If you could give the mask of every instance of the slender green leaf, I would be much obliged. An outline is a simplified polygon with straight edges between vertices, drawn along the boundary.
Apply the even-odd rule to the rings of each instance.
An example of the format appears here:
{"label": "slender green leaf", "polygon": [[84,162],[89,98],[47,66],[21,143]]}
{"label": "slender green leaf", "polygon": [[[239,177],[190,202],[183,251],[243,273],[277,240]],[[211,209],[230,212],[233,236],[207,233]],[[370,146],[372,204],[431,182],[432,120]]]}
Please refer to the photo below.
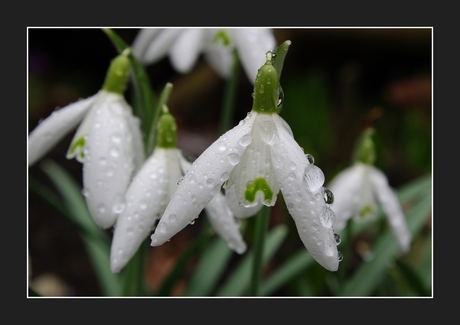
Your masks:
{"label": "slender green leaf", "polygon": [[270,273],[262,284],[261,291],[262,296],[268,296],[291,281],[297,276],[301,273],[306,271],[315,261],[309,252],[305,249],[301,249],[293,255],[281,265],[276,269]]}
{"label": "slender green leaf", "polygon": [[266,235],[268,227],[269,222],[270,210],[268,206],[263,206],[261,210],[257,214],[255,217],[254,242],[253,243],[253,259],[251,279],[249,290],[249,295],[254,296],[259,296],[259,290],[263,272],[263,254],[265,249],[265,245]]}
{"label": "slender green leaf", "polygon": [[158,296],[169,296],[172,290],[178,281],[183,275],[186,269],[186,265],[195,254],[198,251],[208,242],[212,234],[210,231],[205,231],[198,237],[178,259],[175,264],[173,269],[170,272],[166,278],[162,283],[157,293]]}
{"label": "slender green leaf", "polygon": [[396,265],[398,270],[403,276],[406,281],[414,291],[418,293],[419,296],[429,296],[431,295],[429,291],[425,286],[421,277],[418,271],[413,267],[409,264],[399,259],[395,259]]}
{"label": "slender green leaf", "polygon": [[221,276],[233,252],[228,247],[225,241],[218,237],[214,239],[200,257],[199,261],[191,277],[185,292],[183,296],[209,296],[212,290]]}
{"label": "slender green leaf", "polygon": [[[253,251],[250,251],[244,258],[238,266],[224,283],[218,290],[217,296],[242,296],[248,288],[251,277],[252,264],[253,260]],[[266,263],[273,255],[285,239],[287,232],[287,227],[283,225],[279,225],[270,231],[267,237],[263,257],[263,262]]]}
{"label": "slender green leaf", "polygon": [[104,231],[97,226],[92,219],[82,195],[80,187],[64,169],[57,164],[50,160],[43,160],[41,167],[55,185],[62,197],[68,212],[64,215],[78,225],[82,230],[80,234],[89,256],[91,260],[102,290],[106,296],[116,296],[120,294],[120,284],[118,276],[114,274],[110,271],[110,246],[105,236],[107,236]]}

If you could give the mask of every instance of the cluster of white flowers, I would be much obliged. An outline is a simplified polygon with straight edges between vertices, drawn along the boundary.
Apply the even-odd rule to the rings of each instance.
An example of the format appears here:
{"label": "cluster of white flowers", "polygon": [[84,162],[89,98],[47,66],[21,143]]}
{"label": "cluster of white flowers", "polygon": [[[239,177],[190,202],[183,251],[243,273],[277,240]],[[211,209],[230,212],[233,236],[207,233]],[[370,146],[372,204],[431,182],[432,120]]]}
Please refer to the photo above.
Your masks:
{"label": "cluster of white flowers", "polygon": [[359,164],[332,183],[330,187],[335,194],[334,206],[332,192],[323,186],[325,179],[323,172],[314,163],[313,157],[305,153],[295,140],[289,125],[276,113],[280,102],[279,73],[273,63],[274,36],[270,29],[148,29],[142,30],[133,45],[133,53],[145,64],[153,63],[169,53],[172,64],[180,72],[188,72],[202,52],[220,75],[228,76],[233,52],[237,51],[249,79],[254,82],[253,108],[238,125],[221,136],[192,163],[186,160],[177,146],[177,125],[165,105],[157,128],[157,143],[150,157],[145,157],[140,122],[123,96],[129,73],[129,61],[124,52],[113,60],[102,89],[95,95],[71,104],[55,112],[36,127],[29,135],[29,167],[45,155],[49,149],[80,123],[70,146],[67,156],[83,163],[83,177],[84,193],[89,210],[96,223],[103,229],[114,227],[111,255],[111,271],[118,272],[122,269],[153,230],[151,246],[160,246],[193,221],[205,208],[212,227],[236,253],[242,254],[247,250],[239,228],[239,219],[254,216],[262,206],[274,206],[280,190],[295,224],[302,242],[318,263],[330,271],[336,271],[341,259],[335,229],[340,231],[347,219],[365,205],[370,205],[367,186],[371,184],[388,215],[402,247],[407,250],[411,238],[404,229],[404,218],[396,202],[388,189],[384,175],[371,166]]}

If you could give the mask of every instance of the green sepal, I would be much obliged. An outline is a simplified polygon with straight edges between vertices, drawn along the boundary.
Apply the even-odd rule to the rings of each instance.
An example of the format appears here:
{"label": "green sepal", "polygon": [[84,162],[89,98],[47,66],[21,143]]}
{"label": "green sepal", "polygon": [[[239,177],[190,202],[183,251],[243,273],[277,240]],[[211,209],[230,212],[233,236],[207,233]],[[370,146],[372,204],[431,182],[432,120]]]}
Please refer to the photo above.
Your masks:
{"label": "green sepal", "polygon": [[158,122],[157,135],[157,147],[164,148],[176,148],[177,142],[177,127],[175,119],[170,113],[166,105],[163,105],[163,113],[160,118]]}
{"label": "green sepal", "polygon": [[252,110],[258,113],[267,114],[271,114],[276,113],[278,104],[279,96],[279,82],[278,75],[277,71],[273,65],[272,58],[272,51],[266,52],[266,61],[264,65],[259,69],[255,82],[253,97],[254,98]]}
{"label": "green sepal", "polygon": [[127,85],[128,75],[129,77],[130,62],[126,54],[128,50],[123,52],[112,60],[108,69],[104,83],[102,89],[108,92],[117,93],[115,94],[123,95]]}
{"label": "green sepal", "polygon": [[373,165],[375,161],[376,156],[375,151],[375,146],[372,137],[374,131],[373,127],[365,129],[356,143],[354,151],[352,158],[352,163],[360,162],[369,165]]}

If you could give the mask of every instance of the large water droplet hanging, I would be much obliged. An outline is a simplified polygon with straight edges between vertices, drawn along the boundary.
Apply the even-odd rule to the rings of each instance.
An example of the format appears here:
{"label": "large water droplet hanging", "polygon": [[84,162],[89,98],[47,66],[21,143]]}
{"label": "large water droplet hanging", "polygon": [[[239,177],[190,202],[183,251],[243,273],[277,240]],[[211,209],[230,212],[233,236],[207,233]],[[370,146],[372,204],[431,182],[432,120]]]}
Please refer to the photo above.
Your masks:
{"label": "large water droplet hanging", "polygon": [[307,159],[310,164],[314,164],[314,160],[315,161],[313,156],[311,154],[307,154],[305,155]]}
{"label": "large water droplet hanging", "polygon": [[338,252],[338,260],[340,263],[343,259],[343,255],[339,250]]}
{"label": "large water droplet hanging", "polygon": [[341,242],[341,238],[338,234],[334,233],[334,239],[336,243],[336,245],[339,245]]}
{"label": "large water droplet hanging", "polygon": [[322,187],[323,183],[324,185],[325,178],[324,174],[320,168],[315,165],[311,164],[308,164],[305,168],[304,174],[304,178],[306,183],[306,187],[312,192],[316,191],[317,190]]}
{"label": "large water droplet hanging", "polygon": [[327,188],[323,187],[323,196],[325,203],[331,205],[334,201],[334,196],[332,192]]}
{"label": "large water droplet hanging", "polygon": [[277,108],[281,108],[282,105],[284,101],[284,92],[281,86],[278,89],[278,97]]}

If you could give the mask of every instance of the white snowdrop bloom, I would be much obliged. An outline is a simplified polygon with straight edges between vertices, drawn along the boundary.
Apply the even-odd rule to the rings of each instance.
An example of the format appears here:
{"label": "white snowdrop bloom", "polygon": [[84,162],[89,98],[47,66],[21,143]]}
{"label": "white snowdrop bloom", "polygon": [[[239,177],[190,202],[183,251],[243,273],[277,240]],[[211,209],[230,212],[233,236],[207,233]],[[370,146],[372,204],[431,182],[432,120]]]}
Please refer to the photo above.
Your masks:
{"label": "white snowdrop bloom", "polygon": [[264,62],[264,55],[267,51],[275,49],[276,41],[272,30],[267,28],[151,28],[141,29],[132,45],[133,53],[142,63],[147,65],[158,61],[168,55],[172,65],[179,73],[186,73],[190,71],[202,53],[210,64],[221,77],[225,78],[229,77],[233,61],[233,51],[236,50],[242,65],[250,81],[254,82],[258,69]]}
{"label": "white snowdrop bloom", "polygon": [[83,163],[83,177],[84,193],[89,210],[95,222],[102,228],[110,228],[114,223],[117,215],[124,207],[124,194],[134,173],[144,160],[142,137],[139,125],[140,121],[132,114],[132,109],[123,96],[129,69],[129,61],[125,55],[120,55],[113,60],[107,74],[103,88],[96,94],[86,99],[80,100],[56,111],[43,121],[28,135],[28,158],[30,167],[40,159],[60,140],[80,123],[67,152],[67,158],[74,158]]}
{"label": "white snowdrop bloom", "polygon": [[411,235],[408,229],[403,211],[394,190],[389,186],[387,178],[383,172],[372,165],[374,160],[374,152],[373,143],[370,137],[373,129],[369,129],[364,132],[359,148],[360,152],[355,163],[342,171],[333,178],[328,186],[330,190],[334,193],[334,201],[332,208],[336,216],[335,230],[340,231],[344,229],[349,219],[360,220],[368,220],[376,216],[379,204],[386,215],[393,233],[402,251],[406,252],[410,249]]}
{"label": "white snowdrop bloom", "polygon": [[[276,112],[279,101],[279,85],[278,74],[272,63],[272,53],[268,51],[266,63],[259,69],[254,89],[254,102],[252,110],[238,125],[221,136],[195,160],[178,187],[159,222],[151,240],[151,246],[162,245],[196,218],[221,189],[222,184],[230,197],[228,201],[237,213],[245,208],[253,209],[243,216],[253,215],[262,205],[273,206],[280,189],[290,213],[294,220],[301,240],[312,255],[322,266],[331,271],[337,270],[340,258],[333,228],[334,214],[325,201],[324,175],[320,169],[312,163],[295,140],[289,126]],[[192,204],[192,196],[197,204]],[[174,223],[169,219],[174,215]]]}
{"label": "white snowdrop bloom", "polygon": [[[115,273],[119,272],[130,260],[153,229],[156,221],[160,218],[185,172],[190,168],[191,164],[183,156],[181,152],[176,146],[176,124],[174,118],[165,108],[158,125],[158,139],[157,144],[152,154],[145,162],[133,179],[126,192],[125,198],[126,206],[122,213],[118,216],[115,226],[111,248],[111,270]],[[206,212],[213,228],[227,243],[230,248],[240,254],[245,253],[246,245],[242,238],[237,220],[230,210],[222,193],[217,193],[212,201],[207,205]],[[200,204],[193,191],[187,197],[181,198],[177,193],[175,198],[194,206]],[[171,213],[168,217],[168,221],[174,224],[179,218]],[[209,180],[200,186],[210,186],[210,178]]]}

